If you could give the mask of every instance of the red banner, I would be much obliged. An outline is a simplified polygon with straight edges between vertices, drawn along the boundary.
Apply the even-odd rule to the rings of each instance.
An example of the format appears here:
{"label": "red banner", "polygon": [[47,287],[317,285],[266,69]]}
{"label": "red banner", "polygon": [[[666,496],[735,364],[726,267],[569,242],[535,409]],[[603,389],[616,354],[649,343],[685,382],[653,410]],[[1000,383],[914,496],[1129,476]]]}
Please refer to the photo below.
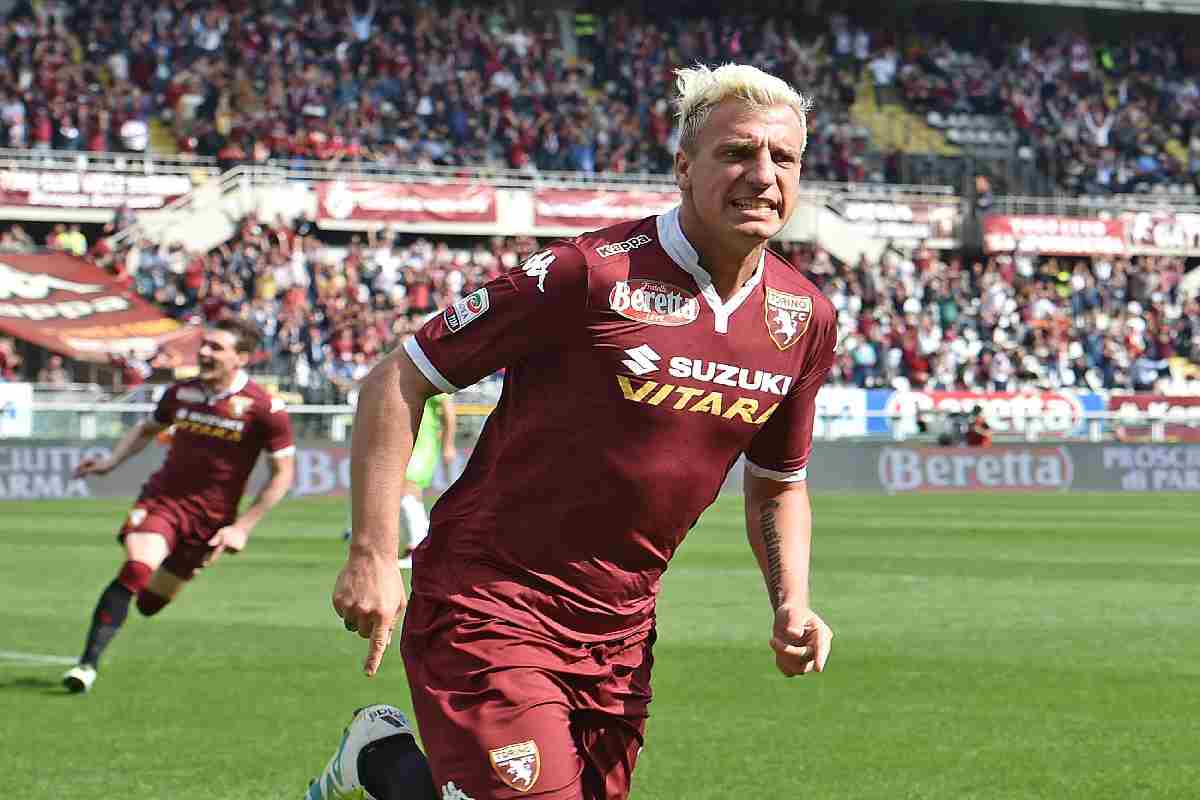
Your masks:
{"label": "red banner", "polygon": [[829,205],[863,235],[870,238],[916,243],[922,241],[935,248],[958,247],[958,231],[960,219],[960,204],[957,200],[943,203],[878,200],[839,199]]}
{"label": "red banner", "polygon": [[392,182],[359,182],[333,181],[317,186],[319,222],[359,221],[389,223],[451,222],[466,223],[494,223],[498,220],[495,188],[489,186],[420,184]]}
{"label": "red banner", "polygon": [[990,215],[983,218],[983,237],[984,251],[988,253],[1009,253],[1015,251],[1047,255],[1082,255],[1106,253],[1117,254],[1126,252],[1125,227],[1123,221],[1049,216],[1016,216]]}
{"label": "red banner", "polygon": [[139,175],[104,172],[65,172],[9,169],[0,171],[0,206],[26,206],[60,208],[76,210],[117,208],[124,205],[134,209],[160,209],[174,199],[191,191],[193,187],[191,178],[186,175]]}
{"label": "red banner", "polygon": [[601,228],[624,221],[640,219],[665,212],[678,205],[680,200],[678,192],[612,191],[579,190],[571,189],[539,189],[534,191],[535,225],[542,227],[564,227],[586,230]]}
{"label": "red banner", "polygon": [[1163,254],[1200,255],[1200,214],[1157,211],[1153,212],[1131,212],[1120,215],[1125,227],[1129,253],[1134,254]]}
{"label": "red banner", "polygon": [[110,354],[149,356],[161,348],[178,352],[186,363],[193,363],[201,332],[199,328],[186,327],[162,314],[157,308],[116,283],[110,275],[85,260],[61,253],[0,255],[0,331],[78,360],[107,361]]}
{"label": "red banner", "polygon": [[1166,423],[1166,435],[1170,441],[1200,441],[1200,396],[1162,396],[1137,394],[1119,395],[1115,394],[1109,397],[1108,411],[1121,415],[1120,424],[1125,430],[1126,435],[1137,437],[1147,435],[1155,417]]}

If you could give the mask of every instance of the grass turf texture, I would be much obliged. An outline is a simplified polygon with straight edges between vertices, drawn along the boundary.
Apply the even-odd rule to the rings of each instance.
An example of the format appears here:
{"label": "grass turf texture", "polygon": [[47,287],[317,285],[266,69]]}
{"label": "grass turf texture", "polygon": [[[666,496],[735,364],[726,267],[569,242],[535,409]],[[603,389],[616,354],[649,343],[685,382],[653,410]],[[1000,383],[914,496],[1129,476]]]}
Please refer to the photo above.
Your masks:
{"label": "grass turf texture", "polygon": [[[817,496],[813,585],[817,606],[838,634],[827,674],[788,681],[777,675],[767,644],[770,620],[762,584],[743,536],[740,500],[723,499],[688,538],[663,582],[649,740],[634,778],[634,799],[685,798],[1186,798],[1200,793],[1200,633],[1199,498],[1182,495],[957,495],[936,497]],[[131,614],[90,696],[67,696],[58,685],[64,667],[23,663],[0,655],[0,732],[5,782],[24,798],[295,798],[326,762],[353,707],[380,700],[410,707],[401,663],[394,649],[372,682],[358,671],[366,644],[344,632],[330,609],[329,592],[344,551],[342,501],[286,501],[258,531],[245,554],[225,558],[153,621]],[[128,507],[126,502],[0,503],[0,651],[77,655],[95,599],[120,562],[113,534]]]}

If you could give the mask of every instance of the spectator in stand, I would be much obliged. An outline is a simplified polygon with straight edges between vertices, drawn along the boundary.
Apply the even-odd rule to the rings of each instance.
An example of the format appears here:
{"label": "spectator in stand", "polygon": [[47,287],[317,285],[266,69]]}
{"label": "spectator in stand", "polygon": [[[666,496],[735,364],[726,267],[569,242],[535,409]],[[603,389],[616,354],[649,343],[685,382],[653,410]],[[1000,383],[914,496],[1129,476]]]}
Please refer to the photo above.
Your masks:
{"label": "spectator in stand", "polygon": [[113,389],[126,392],[134,389],[143,384],[152,376],[154,369],[150,362],[142,358],[135,351],[131,350],[126,355],[110,354],[109,362],[116,370],[114,377],[119,377],[119,383]]}
{"label": "spectator in stand", "polygon": [[36,383],[48,386],[62,386],[69,385],[72,381],[70,374],[64,365],[63,358],[59,355],[55,354],[50,356],[45,365],[37,374]]}
{"label": "spectator in stand", "polygon": [[23,365],[23,359],[16,349],[12,338],[0,337],[0,382],[13,382],[22,379],[20,370]]}

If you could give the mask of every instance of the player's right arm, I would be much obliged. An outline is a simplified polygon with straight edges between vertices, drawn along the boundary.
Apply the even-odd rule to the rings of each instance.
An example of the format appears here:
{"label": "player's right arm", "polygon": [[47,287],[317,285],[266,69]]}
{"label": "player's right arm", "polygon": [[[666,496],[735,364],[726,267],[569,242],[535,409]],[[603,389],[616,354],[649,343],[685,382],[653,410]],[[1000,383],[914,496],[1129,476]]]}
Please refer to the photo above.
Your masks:
{"label": "player's right arm", "polygon": [[150,418],[137,423],[124,434],[114,447],[110,456],[106,458],[84,458],[74,470],[74,478],[90,475],[104,475],[118,467],[131,457],[142,451],[154,438],[168,426]]}
{"label": "player's right arm", "polygon": [[353,427],[351,462],[352,534],[347,560],[336,581],[332,604],[347,626],[372,642],[363,668],[368,677],[375,675],[390,640],[392,630],[406,603],[406,595],[398,566],[400,504],[404,484],[397,476],[404,476],[426,400],[438,392],[400,347],[374,368],[361,383]]}
{"label": "player's right arm", "polygon": [[426,399],[439,392],[451,394],[503,368],[512,366],[540,351],[563,347],[582,317],[586,301],[587,267],[583,253],[572,243],[560,243],[534,254],[523,263],[445,309],[371,371],[361,384],[353,429],[351,462],[352,532],[349,556],[335,587],[333,605],[350,629],[372,642],[363,668],[369,677],[377,671],[396,621],[407,601],[397,564],[403,480]]}

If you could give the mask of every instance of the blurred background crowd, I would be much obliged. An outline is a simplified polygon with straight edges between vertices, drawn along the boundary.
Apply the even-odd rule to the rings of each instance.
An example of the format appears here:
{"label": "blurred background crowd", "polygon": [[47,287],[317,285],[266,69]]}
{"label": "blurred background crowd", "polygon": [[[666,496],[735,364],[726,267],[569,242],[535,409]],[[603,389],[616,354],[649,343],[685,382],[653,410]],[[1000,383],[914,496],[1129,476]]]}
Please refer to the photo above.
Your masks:
{"label": "blurred background crowd", "polygon": [[[1103,36],[1069,28],[1030,34],[984,17],[970,26],[912,11],[899,26],[873,13],[824,13],[817,4],[752,12],[685,3],[673,16],[638,7],[587,14],[504,3],[487,5],[305,0],[16,2],[0,27],[0,147],[138,153],[156,149],[217,157],[223,166],[244,163],[508,168],[528,172],[669,173],[677,134],[669,102],[672,68],[699,61],[746,60],[806,88],[815,99],[804,170],[808,180],[897,182],[896,148],[882,146],[849,110],[862,102],[924,117],[973,114],[1014,132],[1014,146],[1063,194],[1109,194],[1169,185],[1193,193],[1200,164],[1200,46],[1181,29]],[[833,381],[854,386],[1008,390],[1023,387],[1152,390],[1174,356],[1200,363],[1200,305],[1178,289],[1190,262],[1180,257],[1048,257],[889,247],[880,258],[842,264],[815,244],[783,246],[785,257],[811,274],[840,309],[843,339]],[[540,243],[528,237],[416,237],[384,227],[357,236],[329,236],[307,220],[245,218],[231,240],[206,253],[132,236],[115,247],[107,239],[134,219],[122,208],[109,226],[7,224],[0,231],[0,250],[17,252],[43,246],[88,256],[173,317],[194,322],[232,313],[255,319],[266,335],[261,367],[282,376],[311,402],[338,402],[375,359],[430,314],[536,251]],[[0,342],[0,377],[29,379],[11,342]],[[122,363],[124,377],[135,384],[144,367]],[[575,53],[564,47],[564,24],[570,26]],[[64,378],[60,362],[46,377]]]}

